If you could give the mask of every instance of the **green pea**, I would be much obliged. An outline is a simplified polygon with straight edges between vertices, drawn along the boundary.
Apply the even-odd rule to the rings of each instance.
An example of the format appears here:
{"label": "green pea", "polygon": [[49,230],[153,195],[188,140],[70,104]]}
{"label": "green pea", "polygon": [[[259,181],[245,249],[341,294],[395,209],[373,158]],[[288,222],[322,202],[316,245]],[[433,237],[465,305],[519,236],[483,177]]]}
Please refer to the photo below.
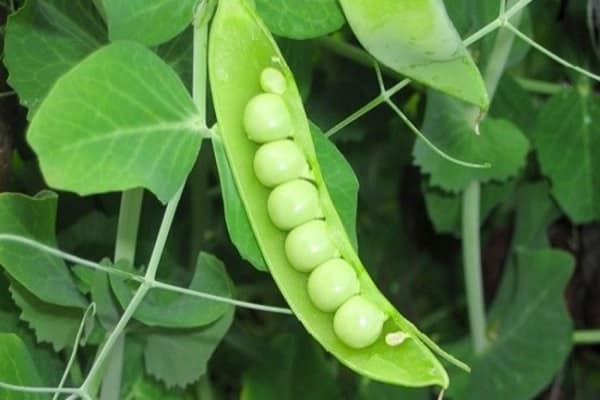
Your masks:
{"label": "green pea", "polygon": [[280,229],[286,231],[290,230],[313,219],[322,218],[322,212],[320,208],[318,191],[312,183],[302,179],[297,179],[278,186],[270,193],[267,202],[267,207],[269,215],[274,225]]}
{"label": "green pea", "polygon": [[264,69],[261,73],[260,78],[260,83],[261,87],[265,92],[270,93],[281,95],[286,91],[287,87],[287,83],[285,78],[283,74],[277,69],[270,67]]}
{"label": "green pea", "polygon": [[264,185],[268,187],[273,187],[291,180],[304,176],[308,176],[309,168],[306,159],[297,145],[292,140],[281,140],[264,144],[260,147],[255,155],[254,162],[254,171],[259,181]]}
{"label": "green pea", "polygon": [[384,313],[361,295],[357,295],[342,304],[335,314],[334,319],[334,330],[338,338],[348,346],[357,349],[365,348],[373,344],[378,339],[381,334],[386,317]]}
{"label": "green pea", "polygon": [[339,253],[333,244],[329,236],[326,223],[321,220],[313,220],[296,228],[289,233],[285,242],[285,247],[286,255],[291,265],[300,272],[309,272],[322,263],[332,258],[336,257]]}
{"label": "green pea", "polygon": [[245,107],[243,118],[243,124],[247,134],[250,139],[258,143],[264,143],[287,138],[293,135],[293,125],[290,113],[282,97],[271,93],[261,93],[252,98]]}
{"label": "green pea", "polygon": [[356,273],[350,264],[344,260],[338,258],[330,260],[319,266],[310,274],[308,281],[308,293],[310,298],[315,306],[322,311],[327,312],[333,312],[351,297],[360,292],[360,285]]}

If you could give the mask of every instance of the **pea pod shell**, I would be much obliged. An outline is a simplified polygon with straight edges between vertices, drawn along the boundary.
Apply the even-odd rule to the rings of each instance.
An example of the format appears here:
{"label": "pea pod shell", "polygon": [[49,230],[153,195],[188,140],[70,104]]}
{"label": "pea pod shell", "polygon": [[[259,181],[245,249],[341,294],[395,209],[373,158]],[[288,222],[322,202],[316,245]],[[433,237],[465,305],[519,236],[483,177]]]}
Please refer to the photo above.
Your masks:
{"label": "pea pod shell", "polygon": [[[291,73],[268,30],[244,0],[220,0],[212,26],[209,45],[209,71],[214,103],[222,141],[241,197],[253,230],[266,262],[274,279],[296,316],[316,339],[345,365],[363,375],[379,381],[408,386],[448,385],[449,381],[446,371],[420,338],[427,339],[381,295],[354,251],[326,188],[316,157],[307,119],[298,90]],[[389,317],[384,326],[383,333],[376,343],[363,350],[351,349],[338,339],[333,330],[333,314],[319,311],[312,303],[306,291],[308,274],[297,271],[289,263],[285,254],[285,233],[272,224],[267,211],[268,189],[259,183],[253,171],[253,158],[259,146],[247,138],[243,128],[242,114],[247,102],[261,91],[260,74],[267,67],[279,68],[287,79],[288,87],[282,96],[289,109],[295,130],[294,140],[305,154],[313,172],[321,203],[332,239],[344,258],[350,262],[356,270],[363,295]],[[410,337],[399,346],[391,347],[385,343],[384,334],[400,330]]]}

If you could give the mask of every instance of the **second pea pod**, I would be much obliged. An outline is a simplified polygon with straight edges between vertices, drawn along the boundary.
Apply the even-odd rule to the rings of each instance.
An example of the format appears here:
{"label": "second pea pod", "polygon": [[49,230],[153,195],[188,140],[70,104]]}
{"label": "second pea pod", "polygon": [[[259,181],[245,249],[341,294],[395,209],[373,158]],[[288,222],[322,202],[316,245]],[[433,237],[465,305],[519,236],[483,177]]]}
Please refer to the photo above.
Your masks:
{"label": "second pea pod", "polygon": [[213,22],[209,42],[209,75],[218,123],[219,138],[222,142],[237,188],[253,232],[269,270],[290,307],[309,333],[346,366],[365,376],[384,382],[408,386],[449,386],[448,374],[429,347],[452,362],[462,365],[443,351],[400,314],[378,290],[355,252],[329,194],[318,160],[302,101],[292,75],[269,32],[246,0],[220,0]]}

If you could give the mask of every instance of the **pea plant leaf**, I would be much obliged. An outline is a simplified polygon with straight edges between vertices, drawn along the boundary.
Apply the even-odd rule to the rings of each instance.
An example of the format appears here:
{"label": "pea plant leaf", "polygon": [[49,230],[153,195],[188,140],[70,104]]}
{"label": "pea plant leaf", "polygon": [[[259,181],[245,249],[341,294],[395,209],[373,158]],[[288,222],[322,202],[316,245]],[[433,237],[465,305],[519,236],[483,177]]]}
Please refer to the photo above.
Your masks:
{"label": "pea plant leaf", "polygon": [[275,337],[268,345],[263,345],[260,349],[260,359],[254,360],[251,367],[247,369],[242,379],[241,400],[275,400],[283,398],[291,400],[298,400],[308,398],[318,400],[333,400],[342,398],[332,367],[328,362],[322,350],[313,343],[306,335],[298,336],[283,334]]}
{"label": "pea plant leaf", "polygon": [[[423,191],[428,215],[437,233],[451,234],[457,237],[461,236],[461,219],[462,211],[460,194],[448,193],[438,188],[433,188],[423,185]],[[486,219],[497,205],[504,201],[513,191],[515,187],[515,182],[511,180],[503,183],[490,182],[483,185],[481,189],[480,219],[482,226]]]}
{"label": "pea plant leaf", "polygon": [[259,14],[271,32],[281,36],[293,39],[310,39],[326,35],[341,28],[345,22],[345,20],[337,0],[297,0],[293,1],[279,0],[255,0],[256,8]]}
{"label": "pea plant leaf", "polygon": [[183,31],[192,21],[194,10],[199,0],[104,0],[102,2],[106,16],[110,40],[114,42],[120,40],[133,40],[149,46],[164,43]]}
{"label": "pea plant leaf", "polygon": [[84,312],[81,308],[64,307],[47,303],[41,300],[22,286],[15,282],[10,287],[10,291],[12,298],[15,303],[21,310],[20,319],[26,322],[34,331],[38,342],[50,343],[55,351],[58,352],[72,346],[76,336]]}
{"label": "pea plant leaf", "polygon": [[448,16],[443,2],[438,0],[409,1],[405,0],[339,0],[349,24],[359,41],[371,55],[388,67],[408,77],[447,94],[476,105],[483,109],[487,109],[489,105],[488,95],[482,78],[475,64]]}
{"label": "pea plant leaf", "polygon": [[168,388],[177,387],[184,387],[199,379],[207,371],[207,363],[232,324],[234,313],[234,306],[227,306],[227,312],[216,321],[205,327],[191,330],[181,331],[162,330],[148,335],[144,355],[146,369],[149,374],[162,381]]}
{"label": "pea plant leaf", "polygon": [[156,53],[174,69],[190,92],[192,88],[193,62],[193,28],[191,26],[173,39],[161,45],[156,49]]}
{"label": "pea plant leaf", "polygon": [[4,62],[9,72],[8,83],[18,93],[21,103],[29,109],[29,117],[31,117],[56,80],[82,59],[107,41],[106,32],[101,19],[91,1],[53,0],[28,0],[18,11],[9,17],[6,27],[4,46]]}
{"label": "pea plant leaf", "polygon": [[477,180],[484,183],[491,181],[501,182],[517,175],[518,171],[525,165],[526,157],[530,143],[520,130],[508,120],[486,117],[480,125],[478,136],[469,125],[465,117],[466,107],[457,101],[430,91],[428,97],[423,132],[433,143],[448,154],[458,159],[479,164],[491,163],[491,168],[468,168],[453,163],[441,157],[420,139],[415,142],[413,153],[415,164],[420,167],[423,173],[430,175],[430,185],[455,193],[464,190],[472,180]]}
{"label": "pea plant leaf", "polygon": [[[325,137],[316,125],[311,124],[311,131],[317,156],[322,169],[323,175],[333,202],[336,206],[346,230],[353,243],[354,247],[357,248],[356,226],[356,218],[358,191],[358,181],[350,165],[334,144]],[[227,228],[233,242],[243,258],[250,262],[257,270],[266,271],[267,267],[253,232],[241,199],[237,190],[228,160],[223,145],[219,140],[215,138],[212,142],[218,169],[224,206]]]}
{"label": "pea plant leaf", "polygon": [[534,137],[534,143],[542,171],[551,183],[553,195],[564,212],[576,223],[580,224],[600,220],[600,160],[597,155],[600,150],[600,137],[595,123],[600,117],[600,97],[593,94],[584,96],[575,90],[561,92],[548,101],[539,112]]}
{"label": "pea plant leaf", "polygon": [[[28,349],[21,339],[17,335],[10,333],[0,333],[0,375],[2,382],[14,385],[27,386],[44,386],[41,378],[34,362]],[[0,398],[7,400],[35,400],[50,399],[50,395],[44,394],[27,393],[7,390],[0,388]]]}
{"label": "pea plant leaf", "polygon": [[200,147],[202,126],[198,112],[190,96],[176,73],[150,50],[131,42],[119,42],[104,47],[95,52],[59,79],[38,110],[29,127],[28,140],[38,156],[44,177],[51,186],[84,195],[142,187],[149,189],[163,202],[168,201],[181,186],[192,167]]}
{"label": "pea plant leaf", "polygon": [[[229,307],[224,303],[159,289],[153,289],[144,299],[134,314],[135,319],[149,326],[155,326],[177,328],[190,328],[202,326],[212,323],[223,315]],[[232,297],[231,283],[222,262],[212,255],[205,253],[200,253],[197,260],[194,275],[189,285],[189,289],[226,297]],[[112,275],[110,280],[113,291],[122,307],[126,307],[130,301],[136,288],[130,288],[122,278]]]}
{"label": "pea plant leaf", "polygon": [[[45,252],[14,241],[0,240],[0,264],[12,279],[16,281],[41,300],[48,303],[68,307],[83,308],[87,307],[87,300],[80,294],[70,273],[63,261]],[[17,235],[52,246],[57,245],[54,232],[55,226],[57,202],[57,196],[50,192],[44,192],[35,197],[29,197],[21,194],[5,193],[0,194],[0,235]]]}
{"label": "pea plant leaf", "polygon": [[[513,295],[501,297],[510,300],[510,308],[498,303],[492,306],[488,323],[488,336],[491,341],[490,347],[473,361],[469,385],[463,398],[468,400],[485,398],[492,400],[511,398],[532,398],[550,382],[565,360],[571,349],[572,323],[564,302],[563,291],[574,269],[574,261],[571,255],[563,251],[550,249],[534,250],[521,249],[517,253],[517,273],[516,286],[501,285],[500,291],[509,291]],[[500,315],[494,309],[497,305],[503,311]]]}

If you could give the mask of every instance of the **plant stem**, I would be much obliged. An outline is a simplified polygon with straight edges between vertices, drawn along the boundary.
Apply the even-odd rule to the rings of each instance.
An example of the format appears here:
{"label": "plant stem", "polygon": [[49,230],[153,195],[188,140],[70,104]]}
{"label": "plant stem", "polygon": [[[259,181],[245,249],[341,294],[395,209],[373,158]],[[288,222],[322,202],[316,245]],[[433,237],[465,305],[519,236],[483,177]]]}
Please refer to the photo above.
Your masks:
{"label": "plant stem", "polygon": [[515,79],[518,84],[524,89],[530,92],[545,95],[553,95],[562,91],[569,87],[568,85],[564,85],[556,83],[537,80],[532,79],[523,77],[516,77]]}
{"label": "plant stem", "polygon": [[573,342],[578,345],[587,344],[600,344],[600,330],[578,330],[573,333]]}
{"label": "plant stem", "polygon": [[[487,345],[486,330],[486,320],[482,276],[480,230],[480,218],[481,186],[479,181],[472,181],[462,195],[462,245],[466,296],[472,342],[475,353],[481,353]],[[490,100],[492,99],[505,68],[515,36],[507,30],[501,30],[498,34],[484,72],[484,79]],[[512,15],[514,22],[518,25],[521,18],[521,12],[513,12],[518,6],[529,3],[523,0],[516,1],[512,0],[513,6],[507,11],[500,14],[497,20],[502,21]],[[466,115],[470,123],[476,124],[478,119],[472,120],[472,115]],[[477,115],[479,111],[475,110],[473,114]]]}
{"label": "plant stem", "polygon": [[[114,256],[114,262],[124,261],[132,265],[135,263],[135,255],[143,197],[143,189],[137,188],[123,192],[121,200]],[[107,361],[106,370],[102,383],[100,399],[104,400],[120,399],[120,393],[125,343],[125,332],[122,332],[117,339]]]}
{"label": "plant stem", "polygon": [[[147,293],[154,285],[158,267],[183,189],[183,185],[168,203],[164,214],[143,281],[127,306],[118,322],[102,346],[80,390],[88,396],[94,397],[96,389],[96,384],[104,369],[107,358],[121,338],[128,324]],[[206,0],[200,4],[194,25],[193,84],[193,94],[194,102],[197,106],[202,128],[206,126],[206,85],[208,20],[215,3],[211,0]],[[125,246],[126,249],[131,247]]]}

